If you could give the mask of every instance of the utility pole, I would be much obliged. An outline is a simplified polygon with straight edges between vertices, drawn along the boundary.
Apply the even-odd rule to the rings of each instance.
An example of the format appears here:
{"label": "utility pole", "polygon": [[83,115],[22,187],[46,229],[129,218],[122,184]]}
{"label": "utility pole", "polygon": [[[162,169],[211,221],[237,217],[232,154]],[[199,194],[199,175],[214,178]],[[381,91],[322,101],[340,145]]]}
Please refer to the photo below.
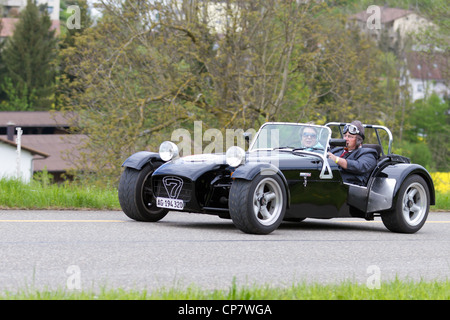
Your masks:
{"label": "utility pole", "polygon": [[16,140],[17,150],[16,169],[16,178],[19,180],[21,177],[21,138],[23,131],[20,126],[16,128],[17,132],[17,136]]}

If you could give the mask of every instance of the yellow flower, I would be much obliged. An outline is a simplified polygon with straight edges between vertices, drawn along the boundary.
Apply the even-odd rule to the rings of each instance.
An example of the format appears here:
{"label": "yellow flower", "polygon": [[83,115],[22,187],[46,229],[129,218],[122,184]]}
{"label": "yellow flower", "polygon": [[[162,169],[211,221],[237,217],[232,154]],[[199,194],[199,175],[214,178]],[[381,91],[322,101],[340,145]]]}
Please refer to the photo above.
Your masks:
{"label": "yellow flower", "polygon": [[444,193],[449,193],[450,191],[450,172],[433,172],[435,173],[430,173],[433,180],[436,192]]}

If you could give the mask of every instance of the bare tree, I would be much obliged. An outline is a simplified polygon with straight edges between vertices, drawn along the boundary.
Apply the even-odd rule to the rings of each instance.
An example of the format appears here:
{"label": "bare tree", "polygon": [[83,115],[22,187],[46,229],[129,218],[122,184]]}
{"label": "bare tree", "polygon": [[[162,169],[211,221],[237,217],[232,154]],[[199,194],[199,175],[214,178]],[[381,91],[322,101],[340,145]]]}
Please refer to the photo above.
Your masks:
{"label": "bare tree", "polygon": [[[364,58],[348,42],[350,38],[342,24],[335,24],[342,30],[329,30],[323,22],[328,18],[326,4],[313,1],[307,2],[292,0],[235,0],[213,1],[188,0],[140,1],[102,0],[103,16],[96,25],[77,37],[74,47],[64,49],[62,56],[71,81],[65,81],[66,110],[78,113],[78,123],[73,127],[90,136],[87,145],[81,146],[86,151],[83,163],[91,163],[93,169],[117,176],[119,163],[132,152],[146,148],[155,150],[161,141],[167,139],[176,127],[188,127],[196,120],[203,120],[205,130],[208,126],[224,130],[228,128],[253,128],[266,121],[277,120],[321,120],[338,115],[343,118],[360,100],[370,105],[373,88]],[[334,109],[336,102],[343,104],[344,108]],[[370,108],[362,107],[361,114]]]}

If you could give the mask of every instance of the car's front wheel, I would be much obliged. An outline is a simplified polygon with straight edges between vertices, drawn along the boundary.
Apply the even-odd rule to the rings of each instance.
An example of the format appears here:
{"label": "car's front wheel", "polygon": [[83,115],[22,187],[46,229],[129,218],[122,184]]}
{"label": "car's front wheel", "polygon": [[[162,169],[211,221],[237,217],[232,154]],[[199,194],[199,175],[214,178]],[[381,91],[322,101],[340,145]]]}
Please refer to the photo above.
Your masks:
{"label": "car's front wheel", "polygon": [[126,167],[121,176],[118,190],[119,202],[124,213],[130,218],[139,221],[155,222],[160,220],[168,213],[167,209],[158,208],[151,188],[151,176],[154,170],[153,165],[148,164],[140,170]]}
{"label": "car's front wheel", "polygon": [[430,194],[428,186],[423,178],[417,175],[412,175],[405,180],[399,190],[397,200],[394,207],[391,211],[381,214],[381,216],[383,223],[390,231],[404,233],[414,233],[421,229],[427,219],[430,203]]}
{"label": "car's front wheel", "polygon": [[259,175],[251,181],[236,179],[231,186],[229,201],[229,205],[230,215],[235,226],[244,232],[255,234],[268,234],[278,228],[285,215],[287,198],[284,185],[280,177],[276,175],[264,176],[266,175]]}

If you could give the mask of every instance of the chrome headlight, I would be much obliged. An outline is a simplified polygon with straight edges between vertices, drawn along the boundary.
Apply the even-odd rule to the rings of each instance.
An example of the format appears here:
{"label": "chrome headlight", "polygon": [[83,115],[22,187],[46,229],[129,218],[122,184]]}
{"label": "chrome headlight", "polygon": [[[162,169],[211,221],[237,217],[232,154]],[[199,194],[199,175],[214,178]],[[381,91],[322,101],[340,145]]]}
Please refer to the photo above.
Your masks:
{"label": "chrome headlight", "polygon": [[162,160],[165,161],[169,161],[178,156],[179,152],[177,145],[169,141],[164,141],[160,146],[159,150],[159,154]]}
{"label": "chrome headlight", "polygon": [[226,155],[226,160],[227,164],[233,167],[236,167],[243,163],[243,162],[245,158],[245,151],[241,148],[236,146],[232,146],[227,150]]}

